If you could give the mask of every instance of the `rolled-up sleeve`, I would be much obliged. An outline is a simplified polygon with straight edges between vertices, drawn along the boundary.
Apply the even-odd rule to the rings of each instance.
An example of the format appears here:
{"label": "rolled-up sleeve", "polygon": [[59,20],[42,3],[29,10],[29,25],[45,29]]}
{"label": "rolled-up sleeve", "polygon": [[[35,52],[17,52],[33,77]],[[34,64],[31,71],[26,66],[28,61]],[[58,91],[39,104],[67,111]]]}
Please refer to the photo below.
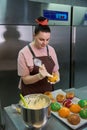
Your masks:
{"label": "rolled-up sleeve", "polygon": [[21,76],[25,76],[29,74],[29,68],[28,68],[26,60],[22,52],[20,51],[18,55],[17,63],[18,71],[18,75]]}

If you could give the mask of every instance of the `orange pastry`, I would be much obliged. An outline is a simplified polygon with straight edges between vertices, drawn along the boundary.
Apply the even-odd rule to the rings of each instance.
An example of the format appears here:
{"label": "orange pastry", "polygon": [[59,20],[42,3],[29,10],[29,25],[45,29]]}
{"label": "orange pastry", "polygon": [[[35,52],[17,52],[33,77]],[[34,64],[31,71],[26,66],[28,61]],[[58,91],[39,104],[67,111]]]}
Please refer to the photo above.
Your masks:
{"label": "orange pastry", "polygon": [[81,107],[77,104],[72,104],[69,109],[70,109],[71,112],[75,113],[79,113],[81,111]]}
{"label": "orange pastry", "polygon": [[65,107],[62,107],[58,112],[59,116],[63,118],[67,118],[70,114],[70,112],[69,108]]}

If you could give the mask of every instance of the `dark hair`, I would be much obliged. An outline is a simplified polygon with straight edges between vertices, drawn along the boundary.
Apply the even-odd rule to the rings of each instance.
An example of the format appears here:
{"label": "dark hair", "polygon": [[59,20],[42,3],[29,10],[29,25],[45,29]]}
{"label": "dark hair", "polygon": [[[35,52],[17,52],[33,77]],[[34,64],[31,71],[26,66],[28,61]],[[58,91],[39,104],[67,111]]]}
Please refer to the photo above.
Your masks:
{"label": "dark hair", "polygon": [[35,28],[35,31],[34,32],[36,36],[40,31],[43,32],[51,32],[51,31],[48,25],[43,25],[45,26],[41,25],[37,25]]}
{"label": "dark hair", "polygon": [[36,21],[38,25],[35,27],[35,31],[34,32],[36,36],[40,31],[43,32],[51,32],[50,27],[48,25],[48,19],[42,16],[38,17],[35,21]]}

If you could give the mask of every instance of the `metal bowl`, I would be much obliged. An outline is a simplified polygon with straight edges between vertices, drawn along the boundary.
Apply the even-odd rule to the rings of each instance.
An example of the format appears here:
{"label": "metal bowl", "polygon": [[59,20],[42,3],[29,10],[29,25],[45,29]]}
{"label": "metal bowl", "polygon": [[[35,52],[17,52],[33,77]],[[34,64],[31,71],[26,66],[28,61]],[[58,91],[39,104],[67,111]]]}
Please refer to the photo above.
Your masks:
{"label": "metal bowl", "polygon": [[24,121],[27,126],[31,126],[36,128],[40,128],[45,125],[48,120],[48,119],[50,115],[50,101],[49,97],[45,96],[47,95],[41,94],[31,94],[23,97],[26,99],[26,98],[30,98],[29,99],[33,97],[37,97],[38,96],[41,101],[42,99],[42,104],[43,102],[43,98],[46,102],[47,103],[43,106],[41,107],[43,108],[28,108],[24,107],[22,103],[21,102],[19,103],[21,106],[21,111],[22,117]]}

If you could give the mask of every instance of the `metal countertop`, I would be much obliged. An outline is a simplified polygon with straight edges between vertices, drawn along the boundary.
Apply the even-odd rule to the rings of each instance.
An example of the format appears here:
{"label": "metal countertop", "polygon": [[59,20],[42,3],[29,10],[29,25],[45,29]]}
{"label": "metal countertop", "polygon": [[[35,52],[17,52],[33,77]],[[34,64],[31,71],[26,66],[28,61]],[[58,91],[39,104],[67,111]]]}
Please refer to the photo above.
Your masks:
{"label": "metal countertop", "polygon": [[[26,126],[23,121],[21,117],[21,114],[17,113],[14,109],[13,110],[11,106],[8,106],[4,108],[5,125],[5,130],[34,130],[32,129],[36,130],[37,129],[26,127]],[[54,116],[52,114],[47,123],[41,130],[59,130],[57,129],[64,130],[73,130],[65,124]],[[65,90],[65,91],[69,91],[72,90],[76,93],[74,94],[81,99],[85,99],[86,98],[87,100],[87,86],[83,87],[77,89],[73,88]],[[81,127],[77,129],[81,130],[87,130],[87,124],[86,124]]]}

